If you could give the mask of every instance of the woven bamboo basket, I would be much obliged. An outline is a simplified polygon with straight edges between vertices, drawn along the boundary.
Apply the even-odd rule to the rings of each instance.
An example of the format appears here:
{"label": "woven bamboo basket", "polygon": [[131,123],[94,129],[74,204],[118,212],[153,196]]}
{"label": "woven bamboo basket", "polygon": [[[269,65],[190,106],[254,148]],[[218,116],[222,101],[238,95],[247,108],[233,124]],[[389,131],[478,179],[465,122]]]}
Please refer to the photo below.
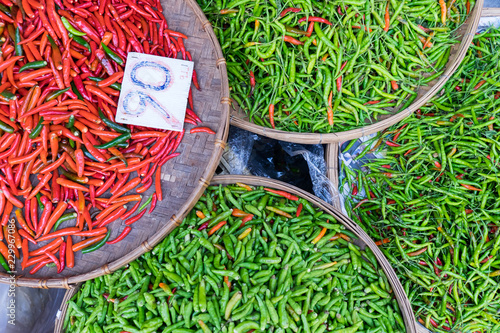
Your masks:
{"label": "woven bamboo basket", "polygon": [[396,123],[402,120],[417,110],[438,92],[452,75],[463,59],[472,40],[476,31],[482,12],[484,0],[478,0],[473,10],[466,21],[457,31],[458,39],[461,43],[454,44],[451,50],[450,57],[442,75],[438,78],[432,81],[426,86],[421,86],[417,91],[418,94],[416,100],[407,108],[403,110],[393,110],[393,114],[387,115],[380,120],[372,124],[356,129],[340,132],[323,134],[319,133],[306,133],[288,132],[265,127],[257,125],[251,122],[245,112],[237,107],[232,109],[230,118],[231,124],[246,130],[275,139],[291,142],[307,144],[318,144],[346,141],[357,138],[383,130]]}
{"label": "woven bamboo basket", "polygon": [[[351,220],[342,214],[339,209],[334,207],[311,194],[289,184],[275,180],[261,177],[237,175],[225,175],[223,176],[215,176],[212,180],[211,185],[225,185],[240,182],[250,185],[257,186],[263,186],[285,191],[306,199],[317,207],[332,215],[341,223],[359,238],[354,242],[362,248],[368,247],[373,251],[385,273],[393,290],[401,311],[405,324],[408,333],[417,333],[417,325],[408,299],[402,286],[396,276],[389,263],[375,244],[361,228]],[[80,284],[78,286],[67,291],[65,297],[57,314],[55,329],[54,333],[62,333],[62,327],[67,308],[67,302],[78,291]]]}
{"label": "woven bamboo basket", "polygon": [[[75,267],[71,269],[67,268],[60,274],[56,275],[55,268],[45,267],[32,276],[22,270],[20,263],[16,263],[15,285],[39,288],[69,288],[73,284],[91,279],[112,272],[150,250],[183,220],[184,216],[190,211],[208,185],[215,172],[224,149],[229,127],[229,91],[226,67],[220,46],[210,24],[197,4],[195,0],[162,0],[165,16],[171,29],[182,32],[189,37],[185,43],[186,49],[191,52],[202,91],[193,90],[194,108],[205,125],[216,131],[216,136],[203,133],[189,134],[189,126],[178,150],[182,154],[164,165],[162,171],[162,190],[164,194],[164,200],[159,202],[154,212],[135,223],[131,232],[119,245],[106,245],[94,252],[83,255],[79,252],[75,253]],[[111,240],[123,230],[122,221],[118,220],[110,224]],[[9,284],[11,276],[5,273],[0,273],[0,283]],[[151,189],[143,195],[151,195],[155,189]]]}

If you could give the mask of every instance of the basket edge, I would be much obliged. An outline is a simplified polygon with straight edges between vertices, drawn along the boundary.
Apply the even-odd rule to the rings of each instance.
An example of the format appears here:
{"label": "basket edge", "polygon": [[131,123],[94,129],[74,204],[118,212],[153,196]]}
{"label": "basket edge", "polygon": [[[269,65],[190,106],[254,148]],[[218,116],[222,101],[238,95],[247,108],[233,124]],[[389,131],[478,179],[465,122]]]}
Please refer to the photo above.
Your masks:
{"label": "basket edge", "polygon": [[332,205],[336,208],[340,210],[341,208],[340,195],[339,188],[338,165],[339,143],[331,143],[327,145],[325,152],[325,158],[327,170],[327,177],[333,185],[332,194]]}
{"label": "basket edge", "polygon": [[54,330],[54,333],[62,332],[64,322],[64,318],[66,314],[68,306],[68,301],[74,296],[81,286],[81,283],[75,285],[71,288],[67,290],[64,296],[60,306],[56,315]]}

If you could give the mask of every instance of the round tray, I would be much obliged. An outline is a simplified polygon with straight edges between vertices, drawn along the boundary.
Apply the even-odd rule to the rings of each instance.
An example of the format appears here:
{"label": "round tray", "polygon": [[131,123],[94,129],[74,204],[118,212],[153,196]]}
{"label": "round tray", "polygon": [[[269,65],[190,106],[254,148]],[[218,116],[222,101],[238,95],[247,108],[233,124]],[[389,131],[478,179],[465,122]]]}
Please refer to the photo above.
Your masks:
{"label": "round tray", "polygon": [[[22,272],[20,262],[16,263],[16,271],[14,275],[0,272],[0,283],[11,284],[14,278],[14,285],[41,288],[70,288],[70,285],[106,274],[115,270],[150,250],[183,220],[202,194],[214,174],[225,146],[229,125],[229,89],[226,68],[222,55],[222,51],[209,22],[194,0],[162,0],[163,12],[171,29],[181,32],[188,37],[184,46],[191,52],[202,91],[193,89],[194,110],[203,121],[202,126],[207,126],[216,131],[215,135],[201,133],[189,134],[190,125],[186,125],[186,133],[177,151],[182,154],[163,165],[162,171],[162,190],[165,198],[157,206],[153,213],[145,216],[133,225],[131,233],[117,245],[106,245],[94,252],[82,255],[81,251],[75,254],[75,268],[67,268],[60,274],[56,274],[56,267],[45,267],[33,275],[28,274],[29,268]],[[124,226],[120,219],[109,225],[112,239],[119,235]],[[154,188],[143,194],[147,196],[153,194]]]}
{"label": "round tray", "polygon": [[[342,214],[340,210],[332,206],[311,194],[289,184],[275,180],[261,177],[236,175],[226,175],[224,176],[215,176],[212,180],[211,185],[223,185],[232,184],[239,182],[255,186],[263,186],[285,191],[306,199],[317,207],[332,215],[342,224],[355,234],[359,238],[353,242],[362,248],[369,247],[375,255],[380,265],[384,271],[393,290],[401,311],[405,324],[407,333],[418,333],[415,318],[408,299],[401,285],[389,263],[375,244],[364,231],[360,227],[347,217]],[[79,285],[67,291],[57,315],[54,333],[58,333],[62,332],[62,328],[67,308],[67,301],[79,290]]]}
{"label": "round tray", "polygon": [[245,112],[236,107],[231,109],[230,124],[255,133],[275,139],[291,142],[307,144],[319,144],[337,142],[349,140],[357,138],[383,130],[405,118],[417,110],[439,91],[454,72],[465,56],[477,29],[483,6],[484,0],[478,0],[466,21],[456,32],[460,43],[454,44],[451,49],[450,57],[444,72],[439,78],[432,81],[426,86],[421,86],[417,91],[418,94],[416,99],[407,109],[396,111],[391,115],[387,115],[380,120],[372,124],[356,129],[341,132],[329,133],[308,133],[288,132],[261,126],[249,121],[249,119]]}

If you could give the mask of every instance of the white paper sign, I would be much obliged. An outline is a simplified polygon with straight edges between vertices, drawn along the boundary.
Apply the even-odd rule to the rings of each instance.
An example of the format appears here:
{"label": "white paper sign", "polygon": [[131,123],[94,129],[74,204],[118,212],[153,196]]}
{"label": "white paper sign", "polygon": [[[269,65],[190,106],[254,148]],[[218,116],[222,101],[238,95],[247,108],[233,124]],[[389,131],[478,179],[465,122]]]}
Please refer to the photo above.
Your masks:
{"label": "white paper sign", "polygon": [[115,120],[120,123],[178,131],[182,131],[193,70],[193,62],[133,52],[128,54]]}

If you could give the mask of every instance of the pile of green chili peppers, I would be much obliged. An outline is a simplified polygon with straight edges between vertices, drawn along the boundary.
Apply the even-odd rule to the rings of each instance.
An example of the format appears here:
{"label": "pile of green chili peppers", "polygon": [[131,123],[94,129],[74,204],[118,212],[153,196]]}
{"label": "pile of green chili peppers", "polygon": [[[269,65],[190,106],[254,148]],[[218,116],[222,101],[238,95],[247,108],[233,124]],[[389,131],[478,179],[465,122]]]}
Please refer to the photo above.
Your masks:
{"label": "pile of green chili peppers", "polygon": [[155,248],[127,266],[111,274],[86,282],[70,301],[64,322],[65,332],[137,332],[190,333],[225,332],[236,333],[259,332],[349,333],[360,332],[405,332],[404,323],[390,284],[370,249],[362,250],[350,241],[355,236],[331,216],[313,207],[308,201],[289,195],[282,196],[259,187],[251,188],[238,184],[226,186],[210,186],[187,218]]}
{"label": "pile of green chili peppers", "polygon": [[500,255],[500,134],[500,29],[491,29],[476,36],[462,64],[440,93],[414,115],[374,138],[375,143],[369,145],[358,157],[378,146],[383,149],[385,157],[365,164],[366,172],[356,173],[344,167],[352,190],[347,209],[354,220],[359,222],[372,238],[378,240],[381,248],[398,273],[419,320],[428,328],[436,332],[500,332]]}
{"label": "pile of green chili peppers", "polygon": [[451,47],[458,42],[454,32],[465,20],[475,2],[467,0],[445,1],[446,11],[443,17],[439,0],[389,0],[385,1],[363,0],[327,0],[257,1],[243,0],[223,1],[197,0],[212,23],[227,62],[231,97],[255,124],[290,132],[329,133],[359,128],[379,120],[381,116],[394,113],[409,106],[417,96],[416,89],[441,75],[449,57]]}

